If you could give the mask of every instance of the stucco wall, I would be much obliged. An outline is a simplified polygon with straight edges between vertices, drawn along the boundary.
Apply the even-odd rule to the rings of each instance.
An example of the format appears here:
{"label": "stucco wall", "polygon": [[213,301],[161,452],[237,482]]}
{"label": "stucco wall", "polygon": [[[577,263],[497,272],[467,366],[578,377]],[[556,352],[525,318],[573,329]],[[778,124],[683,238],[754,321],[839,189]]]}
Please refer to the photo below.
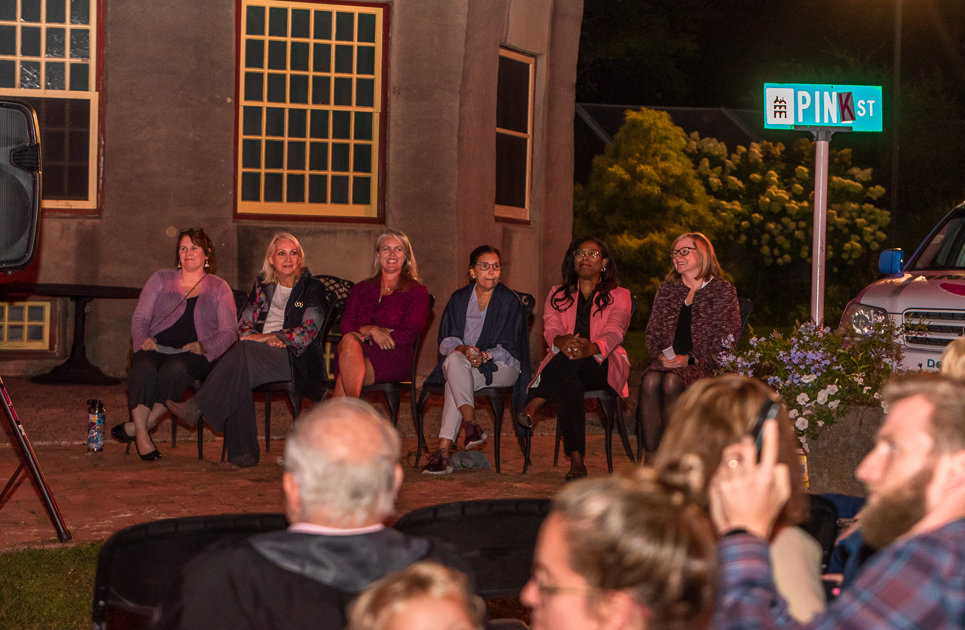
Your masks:
{"label": "stucco wall", "polygon": [[[390,4],[385,225],[408,232],[414,245],[423,279],[437,300],[436,321],[451,291],[465,282],[466,259],[471,248],[486,242],[501,248],[507,265],[503,277],[508,285],[543,297],[559,274],[559,263],[572,226],[572,130],[575,72],[583,0],[394,0]],[[310,269],[358,280],[371,274],[373,241],[383,225],[342,222],[282,222],[233,219],[236,18],[234,0],[174,0],[164,3],[106,3],[101,211],[97,218],[44,216],[36,264],[19,278],[48,282],[140,286],[155,269],[171,265],[177,228],[203,225],[218,246],[219,274],[235,287],[249,288],[271,234],[280,229],[292,231],[303,241]],[[536,132],[531,223],[498,222],[493,215],[496,81],[500,44],[537,56]],[[88,357],[109,374],[124,375],[133,300],[94,300],[88,318]],[[7,373],[38,373],[61,360],[2,362]],[[434,324],[419,369],[426,374],[434,361]],[[534,329],[534,347],[541,353],[538,331]]]}

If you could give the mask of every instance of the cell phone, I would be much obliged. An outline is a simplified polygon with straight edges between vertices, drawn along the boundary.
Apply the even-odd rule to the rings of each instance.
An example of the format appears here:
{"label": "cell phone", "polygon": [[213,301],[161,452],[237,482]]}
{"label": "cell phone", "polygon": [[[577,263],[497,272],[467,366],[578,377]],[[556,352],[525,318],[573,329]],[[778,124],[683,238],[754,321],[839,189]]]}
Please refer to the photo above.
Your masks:
{"label": "cell phone", "polygon": [[663,355],[667,360],[671,360],[675,358],[676,354],[672,345],[662,350]]}
{"label": "cell phone", "polygon": [[750,434],[754,439],[759,460],[762,449],[763,439],[763,425],[768,420],[776,418],[781,406],[780,400],[767,399],[762,406]]}

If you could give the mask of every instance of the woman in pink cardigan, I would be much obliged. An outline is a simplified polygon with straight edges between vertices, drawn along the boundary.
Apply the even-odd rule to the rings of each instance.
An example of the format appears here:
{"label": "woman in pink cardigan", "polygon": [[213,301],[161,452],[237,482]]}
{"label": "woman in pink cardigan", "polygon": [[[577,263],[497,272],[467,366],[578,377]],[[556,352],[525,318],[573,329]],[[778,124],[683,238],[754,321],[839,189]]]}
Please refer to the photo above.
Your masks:
{"label": "woman in pink cardigan", "polygon": [[671,403],[694,381],[712,375],[717,365],[717,357],[738,338],[740,331],[739,307],[735,287],[721,278],[722,272],[712,244],[702,233],[692,232],[677,237],[672,246],[670,255],[673,268],[657,291],[646,330],[647,351],[653,362],[642,377],[637,410],[639,427],[643,426],[643,443],[648,454],[656,452],[665,427]]}
{"label": "woman in pink cardigan", "polygon": [[570,458],[570,470],[566,476],[567,481],[587,475],[584,464],[585,446],[585,422],[584,391],[610,387],[623,398],[628,394],[627,381],[630,364],[622,344],[629,324],[632,303],[629,291],[618,286],[616,265],[605,243],[597,238],[576,238],[568,247],[562,266],[563,282],[551,288],[544,306],[544,337],[549,348],[530,387],[529,400],[516,419],[520,425],[531,429],[537,410],[546,403],[558,403],[558,416],[566,453]]}

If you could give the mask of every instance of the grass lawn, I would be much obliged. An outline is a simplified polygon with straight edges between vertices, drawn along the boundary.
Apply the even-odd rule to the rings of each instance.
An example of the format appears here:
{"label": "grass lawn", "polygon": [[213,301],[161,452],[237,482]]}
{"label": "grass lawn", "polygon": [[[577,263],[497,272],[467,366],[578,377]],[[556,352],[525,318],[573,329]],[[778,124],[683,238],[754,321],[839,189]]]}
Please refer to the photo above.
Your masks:
{"label": "grass lawn", "polygon": [[14,630],[90,628],[93,592],[97,558],[102,542],[62,548],[9,552],[0,554],[0,628]]}

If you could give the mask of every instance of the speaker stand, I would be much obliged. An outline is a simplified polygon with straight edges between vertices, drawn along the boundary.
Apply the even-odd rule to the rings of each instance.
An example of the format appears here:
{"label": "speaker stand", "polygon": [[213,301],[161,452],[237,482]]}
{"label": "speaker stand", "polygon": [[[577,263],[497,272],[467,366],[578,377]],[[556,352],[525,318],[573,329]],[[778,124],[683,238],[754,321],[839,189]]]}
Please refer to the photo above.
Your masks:
{"label": "speaker stand", "polygon": [[28,469],[41,498],[50,520],[56,531],[60,542],[68,542],[71,537],[41,471],[35,454],[30,444],[22,425],[13,408],[13,404],[1,379],[0,380],[0,403],[3,407],[21,460],[20,464],[0,494],[0,510],[4,506],[18,486],[25,468]]}

